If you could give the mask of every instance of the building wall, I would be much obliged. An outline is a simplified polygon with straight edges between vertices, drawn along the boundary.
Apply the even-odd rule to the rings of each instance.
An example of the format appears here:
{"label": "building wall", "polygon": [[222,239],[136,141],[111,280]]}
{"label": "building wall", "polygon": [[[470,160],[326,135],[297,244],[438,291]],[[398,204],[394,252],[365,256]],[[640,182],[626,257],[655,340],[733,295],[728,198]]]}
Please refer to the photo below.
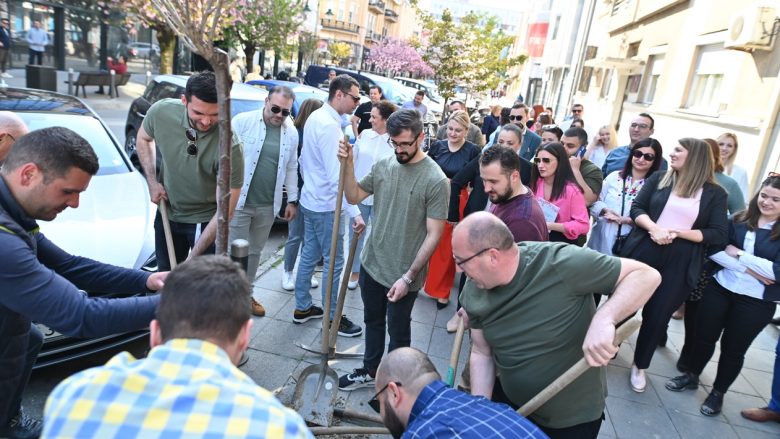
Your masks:
{"label": "building wall", "polygon": [[[776,43],[771,51],[757,50],[752,53],[722,48],[730,22],[736,14],[751,6],[751,1],[738,4],[723,0],[700,0],[684,1],[662,0],[631,0],[620,3],[624,7],[613,14],[614,1],[599,2],[587,44],[598,47],[598,53],[587,91],[576,91],[573,100],[584,103],[586,110],[585,120],[600,125],[610,123],[619,125],[619,144],[628,143],[627,125],[639,112],[647,112],[654,116],[656,123],[655,137],[661,142],[666,155],[681,137],[714,138],[727,131],[735,132],[739,138],[740,147],[736,162],[747,169],[752,181],[761,180],[767,171],[775,169],[780,158],[777,149],[777,109],[780,92],[780,44]],[[699,99],[692,99],[698,90],[705,90]]]}

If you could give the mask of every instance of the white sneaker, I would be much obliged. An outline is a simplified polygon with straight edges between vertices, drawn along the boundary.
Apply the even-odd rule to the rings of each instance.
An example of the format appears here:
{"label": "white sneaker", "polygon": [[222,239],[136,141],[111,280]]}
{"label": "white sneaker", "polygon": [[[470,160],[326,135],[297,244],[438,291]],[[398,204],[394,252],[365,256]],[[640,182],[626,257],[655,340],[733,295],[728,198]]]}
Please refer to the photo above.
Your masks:
{"label": "white sneaker", "polygon": [[0,74],[0,77],[5,78],[13,78],[13,76],[11,74],[4,72]]}
{"label": "white sneaker", "polygon": [[318,279],[314,276],[312,276],[311,281],[311,289],[319,287],[319,283]]}
{"label": "white sneaker", "polygon": [[286,270],[283,274],[282,283],[282,288],[288,291],[293,291],[295,288],[295,279],[293,275],[293,272],[286,272]]}
{"label": "white sneaker", "polygon": [[358,284],[358,280],[349,280],[348,283],[348,289],[350,290],[354,290],[357,288]]}

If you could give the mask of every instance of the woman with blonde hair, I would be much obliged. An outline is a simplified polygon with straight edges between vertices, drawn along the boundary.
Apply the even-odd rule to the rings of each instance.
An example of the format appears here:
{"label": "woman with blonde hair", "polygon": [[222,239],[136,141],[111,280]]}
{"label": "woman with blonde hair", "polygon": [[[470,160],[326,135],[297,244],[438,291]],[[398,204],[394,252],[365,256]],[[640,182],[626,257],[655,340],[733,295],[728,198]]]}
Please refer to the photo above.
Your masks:
{"label": "woman with blonde hair", "polygon": [[[469,116],[465,111],[459,110],[451,114],[447,123],[447,139],[438,141],[431,146],[428,154],[440,167],[450,180],[469,163],[481,153],[478,146],[465,140],[470,124]],[[448,305],[450,292],[453,286],[455,271],[455,265],[452,253],[451,243],[453,226],[447,223],[438,245],[430,259],[428,274],[423,288],[426,294],[437,300],[437,308],[442,309]],[[459,213],[461,217],[468,198],[468,189],[464,186],[459,195]]]}
{"label": "woman with blonde hair", "polygon": [[608,154],[617,147],[617,135],[613,125],[605,125],[599,128],[598,133],[593,139],[591,143],[587,148],[584,158],[589,160],[600,168],[602,167]]}
{"label": "woman with blonde hair", "polygon": [[744,200],[749,198],[748,189],[749,184],[746,169],[734,163],[738,152],[738,140],[736,134],[731,132],[727,132],[720,135],[717,139],[725,174],[736,180],[742,191]]}
{"label": "woman with blonde hair", "polygon": [[649,367],[656,346],[664,346],[668,321],[672,315],[688,297],[698,283],[704,259],[708,251],[720,249],[727,241],[727,195],[724,189],[715,182],[713,155],[707,143],[699,139],[682,138],[670,154],[669,169],[664,173],[657,172],[647,179],[631,206],[631,217],[636,225],[624,244],[621,256],[644,262],[659,271],[662,277],[661,283],[643,309],[642,314],[643,319],[637,339],[630,376],[630,387],[637,393],[645,392],[646,384],[645,370]]}

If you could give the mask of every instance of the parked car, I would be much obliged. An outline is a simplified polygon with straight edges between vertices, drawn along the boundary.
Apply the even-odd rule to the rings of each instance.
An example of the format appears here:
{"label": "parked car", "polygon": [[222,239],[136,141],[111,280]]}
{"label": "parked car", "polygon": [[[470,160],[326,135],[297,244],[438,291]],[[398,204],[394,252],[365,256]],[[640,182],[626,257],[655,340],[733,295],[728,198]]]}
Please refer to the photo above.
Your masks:
{"label": "parked car", "polygon": [[[149,108],[160,99],[171,98],[179,99],[184,93],[187,77],[182,75],[159,75],[150,82],[143,95],[133,101],[128,112],[125,129],[125,142],[124,149],[134,166],[142,172],[136,151],[136,139],[138,131]],[[267,91],[240,83],[234,83],[231,89],[231,117],[243,112],[262,109],[268,95]],[[159,162],[159,150],[158,152],[158,164]]]}
{"label": "parked car", "polygon": [[394,79],[398,81],[402,84],[406,86],[414,88],[419,90],[423,90],[426,94],[427,98],[439,104],[443,104],[444,98],[439,95],[436,85],[430,82],[422,80],[404,77],[396,76]]}
{"label": "parked car", "polygon": [[[157,265],[154,250],[154,232],[153,223],[157,207],[150,202],[147,186],[143,177],[131,164],[118,141],[103,121],[89,107],[76,97],[47,91],[8,87],[0,88],[0,110],[12,111],[23,119],[31,130],[54,126],[68,127],[89,141],[98,156],[100,167],[86,191],[80,195],[80,208],[64,210],[54,221],[39,223],[46,236],[69,253],[124,267],[156,271]],[[39,323],[35,323],[44,335],[44,343],[34,368],[48,366],[109,349],[147,336],[149,331],[141,330],[90,339],[78,339],[65,336]],[[114,296],[97,291],[86,291],[89,296],[105,297]]]}
{"label": "parked car", "polygon": [[159,57],[160,53],[160,49],[158,45],[150,43],[142,42],[132,42],[127,44],[128,48],[135,50],[135,56],[142,58],[152,58]]}

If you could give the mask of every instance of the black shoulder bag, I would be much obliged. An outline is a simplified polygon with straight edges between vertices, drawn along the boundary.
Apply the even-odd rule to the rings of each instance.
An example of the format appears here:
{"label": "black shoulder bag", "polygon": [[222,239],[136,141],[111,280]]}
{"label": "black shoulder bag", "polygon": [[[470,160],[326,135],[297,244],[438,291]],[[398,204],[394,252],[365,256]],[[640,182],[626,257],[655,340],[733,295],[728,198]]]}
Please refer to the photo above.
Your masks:
{"label": "black shoulder bag", "polygon": [[[615,241],[612,247],[612,254],[619,257],[622,250],[628,235],[621,235],[622,227],[622,223],[619,223],[618,227],[617,236]],[[626,180],[624,179],[622,190],[621,217],[623,217],[624,213],[625,204],[626,188]]]}

